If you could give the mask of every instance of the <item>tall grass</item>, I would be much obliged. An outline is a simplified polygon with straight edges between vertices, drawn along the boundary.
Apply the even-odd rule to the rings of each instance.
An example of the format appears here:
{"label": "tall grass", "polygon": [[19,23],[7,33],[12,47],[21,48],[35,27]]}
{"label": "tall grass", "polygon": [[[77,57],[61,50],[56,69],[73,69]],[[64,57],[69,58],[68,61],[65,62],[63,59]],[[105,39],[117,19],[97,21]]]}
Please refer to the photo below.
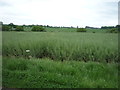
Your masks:
{"label": "tall grass", "polygon": [[70,60],[85,61],[89,61],[108,62],[118,62],[118,35],[116,34],[97,33],[88,33],[64,32],[58,32],[60,33],[52,32],[30,32],[3,32],[3,56],[11,56],[22,57],[26,57],[26,49],[28,49],[30,50],[30,54],[32,57],[39,58],[43,58],[45,57],[50,58],[53,60]]}
{"label": "tall grass", "polygon": [[118,88],[118,65],[114,63],[110,64],[108,62],[108,64],[93,62],[87,62],[89,63],[75,61],[71,61],[59,62],[60,61],[55,62],[51,60],[47,59],[31,59],[29,60],[21,58],[5,58],[4,56],[3,61],[3,87],[10,88]]}

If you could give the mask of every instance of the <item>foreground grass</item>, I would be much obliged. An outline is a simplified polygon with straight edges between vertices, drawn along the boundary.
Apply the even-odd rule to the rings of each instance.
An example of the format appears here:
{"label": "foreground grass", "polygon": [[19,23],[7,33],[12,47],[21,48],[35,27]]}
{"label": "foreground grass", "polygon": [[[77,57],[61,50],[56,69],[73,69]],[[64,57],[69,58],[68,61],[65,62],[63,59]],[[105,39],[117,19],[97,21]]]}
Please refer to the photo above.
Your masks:
{"label": "foreground grass", "polygon": [[117,88],[118,86],[118,66],[114,63],[109,64],[103,63],[94,62],[90,62],[84,63],[86,62],[72,61],[66,61],[62,62],[58,61],[54,61],[47,59],[31,59],[29,60],[21,58],[5,58],[4,56],[3,61],[3,87],[16,88]]}

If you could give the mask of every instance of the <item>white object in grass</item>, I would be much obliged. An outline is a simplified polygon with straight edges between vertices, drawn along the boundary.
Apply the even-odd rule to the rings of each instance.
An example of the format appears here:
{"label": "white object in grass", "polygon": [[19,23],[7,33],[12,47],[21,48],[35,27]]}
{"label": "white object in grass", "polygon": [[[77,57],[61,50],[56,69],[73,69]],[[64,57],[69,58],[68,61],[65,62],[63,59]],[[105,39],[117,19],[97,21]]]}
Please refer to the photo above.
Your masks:
{"label": "white object in grass", "polygon": [[27,53],[31,51],[30,50],[26,50]]}

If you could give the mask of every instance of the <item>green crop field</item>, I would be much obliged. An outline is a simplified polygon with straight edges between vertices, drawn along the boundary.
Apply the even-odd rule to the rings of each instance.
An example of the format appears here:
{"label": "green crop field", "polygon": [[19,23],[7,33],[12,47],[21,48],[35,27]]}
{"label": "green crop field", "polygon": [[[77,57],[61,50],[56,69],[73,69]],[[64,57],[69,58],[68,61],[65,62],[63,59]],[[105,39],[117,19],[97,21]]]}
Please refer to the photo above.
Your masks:
{"label": "green crop field", "polygon": [[[55,27],[51,28],[47,27],[44,29],[48,32],[76,32],[76,28],[53,28]],[[87,31],[87,33],[94,33],[92,32],[97,33],[104,33],[108,30],[104,29],[86,29]],[[32,29],[32,27],[24,27],[24,31],[30,32]]]}
{"label": "green crop field", "polygon": [[[102,33],[105,31],[100,31],[100,33],[91,33],[72,32],[16,32],[12,31],[14,32],[4,32],[2,33],[3,37],[3,49],[3,87],[22,88],[58,88],[111,88],[117,88],[118,86],[118,55],[120,54],[118,51],[118,34],[110,33]],[[30,52],[26,52],[26,50],[30,50]]]}
{"label": "green crop field", "polygon": [[68,32],[61,32],[57,33],[53,32],[15,32],[3,32],[3,56],[9,56],[24,57],[26,56],[26,52],[25,52],[27,49],[31,51],[30,52],[29,54],[33,57],[37,58],[41,58],[45,57],[50,58],[54,60],[73,60],[80,61],[85,60],[83,61],[88,61],[111,62],[118,62],[118,35],[116,34],[107,34],[95,33],[97,34],[91,33],[80,33],[72,32],[74,33]]}

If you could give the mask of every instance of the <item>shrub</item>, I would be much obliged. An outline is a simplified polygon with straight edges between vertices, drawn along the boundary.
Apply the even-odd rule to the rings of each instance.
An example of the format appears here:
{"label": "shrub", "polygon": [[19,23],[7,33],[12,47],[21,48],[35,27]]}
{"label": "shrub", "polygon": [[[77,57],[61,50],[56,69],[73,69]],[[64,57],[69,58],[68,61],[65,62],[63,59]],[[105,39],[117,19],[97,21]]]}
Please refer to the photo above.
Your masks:
{"label": "shrub", "polygon": [[21,26],[17,26],[15,30],[16,31],[24,31],[23,27]]}
{"label": "shrub", "polygon": [[86,32],[86,29],[84,28],[77,28],[77,32]]}
{"label": "shrub", "polygon": [[41,26],[33,26],[32,31],[38,31],[42,32],[46,30]]}
{"label": "shrub", "polygon": [[3,25],[2,27],[2,31],[10,31],[12,29],[7,25]]}
{"label": "shrub", "polygon": [[118,33],[118,28],[111,28],[113,29],[108,29],[107,32],[110,33]]}

